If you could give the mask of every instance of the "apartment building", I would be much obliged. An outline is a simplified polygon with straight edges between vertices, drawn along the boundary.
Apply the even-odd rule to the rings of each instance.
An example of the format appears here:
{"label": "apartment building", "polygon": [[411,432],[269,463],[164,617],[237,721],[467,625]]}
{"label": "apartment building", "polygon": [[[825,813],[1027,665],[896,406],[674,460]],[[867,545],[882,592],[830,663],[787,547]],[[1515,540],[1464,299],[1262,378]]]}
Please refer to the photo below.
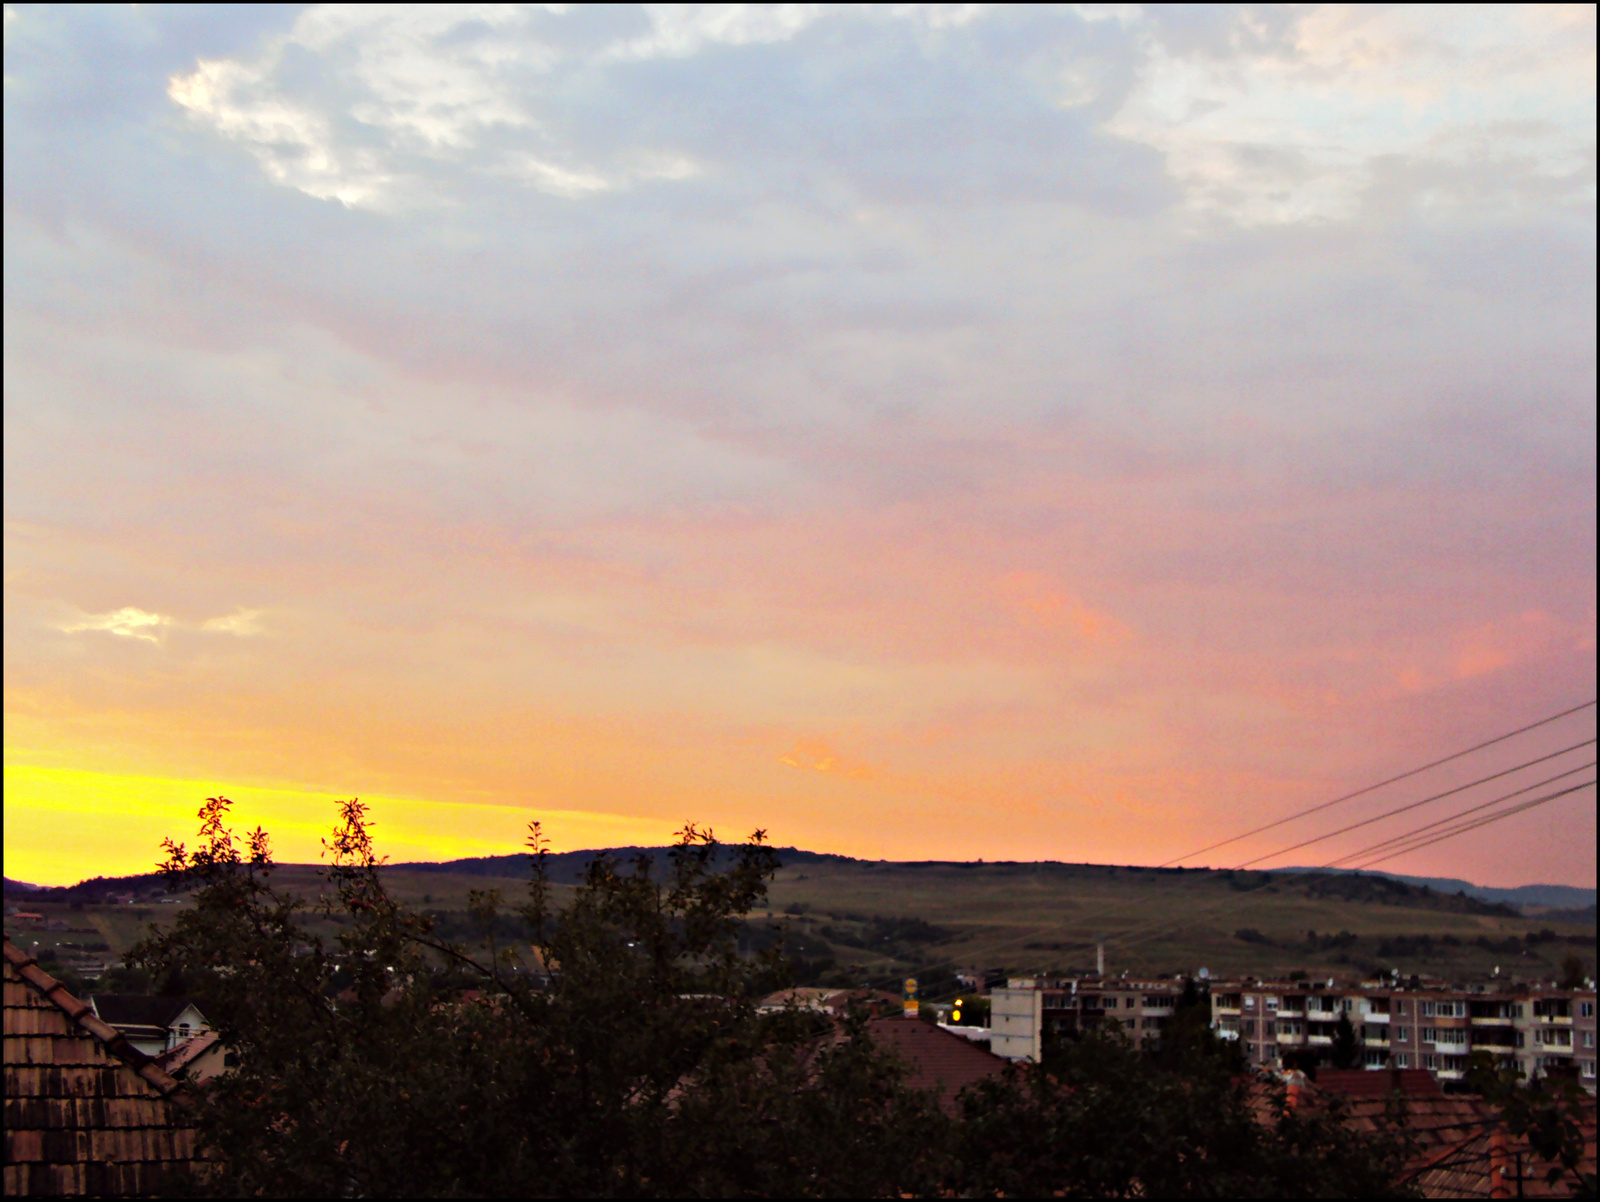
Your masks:
{"label": "apartment building", "polygon": [[[1596,992],[1505,986],[1405,988],[1378,980],[1343,986],[1303,981],[1213,982],[1210,993],[1212,1029],[1223,1039],[1239,1040],[1251,1065],[1279,1068],[1292,1053],[1330,1055],[1341,1019],[1349,1019],[1364,1067],[1426,1069],[1445,1082],[1464,1079],[1472,1052],[1485,1049],[1529,1076],[1546,1071],[1573,1071],[1589,1093],[1596,1090]],[[1111,1023],[1129,1039],[1157,1044],[1181,994],[1183,982],[1089,978],[1016,978],[991,993],[991,1050],[1009,1059],[1038,1059],[1047,1039]]]}
{"label": "apartment building", "polygon": [[1370,981],[1354,987],[1310,987],[1304,982],[1219,983],[1212,991],[1212,1027],[1222,1039],[1240,1039],[1250,1063],[1265,1067],[1280,1066],[1290,1053],[1331,1051],[1340,1018],[1350,1019],[1364,1066],[1427,1069],[1443,1082],[1464,1079],[1472,1052],[1487,1049],[1502,1063],[1513,1064],[1527,1076],[1550,1070],[1572,1070],[1590,1093],[1596,1090],[1595,992],[1522,987],[1425,988],[1405,989]]}
{"label": "apartment building", "polygon": [[1136,1042],[1157,1044],[1183,990],[1182,981],[1140,981],[1094,977],[1086,978],[1014,978],[990,993],[991,1051],[1011,1059],[1039,1059],[1045,1039],[1092,1028],[1114,1029]]}

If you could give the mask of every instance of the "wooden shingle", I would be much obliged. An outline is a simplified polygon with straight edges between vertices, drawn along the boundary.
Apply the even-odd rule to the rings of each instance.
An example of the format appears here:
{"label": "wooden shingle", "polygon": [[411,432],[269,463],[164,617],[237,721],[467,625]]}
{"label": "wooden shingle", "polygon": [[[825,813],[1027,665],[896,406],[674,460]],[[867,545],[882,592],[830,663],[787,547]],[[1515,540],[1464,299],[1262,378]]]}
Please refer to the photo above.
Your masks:
{"label": "wooden shingle", "polygon": [[188,1092],[40,967],[7,938],[4,945],[4,1191],[7,1196],[48,1195],[151,1196],[168,1190],[175,1175],[192,1175],[200,1166]]}

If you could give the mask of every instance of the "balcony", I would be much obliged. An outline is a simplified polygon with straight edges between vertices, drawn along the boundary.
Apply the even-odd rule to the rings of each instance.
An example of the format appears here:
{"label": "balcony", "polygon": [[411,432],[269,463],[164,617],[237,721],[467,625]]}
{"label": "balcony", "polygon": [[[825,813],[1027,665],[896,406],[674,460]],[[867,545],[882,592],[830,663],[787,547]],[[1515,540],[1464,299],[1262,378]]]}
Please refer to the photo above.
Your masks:
{"label": "balcony", "polygon": [[1308,1021],[1315,1021],[1336,1022],[1339,1016],[1339,1012],[1328,1010],[1316,1010],[1308,1009],[1306,1012],[1306,1017]]}
{"label": "balcony", "polygon": [[1331,1047],[1333,1041],[1331,1036],[1314,1034],[1306,1036],[1306,1042],[1311,1046],[1322,1046]]}

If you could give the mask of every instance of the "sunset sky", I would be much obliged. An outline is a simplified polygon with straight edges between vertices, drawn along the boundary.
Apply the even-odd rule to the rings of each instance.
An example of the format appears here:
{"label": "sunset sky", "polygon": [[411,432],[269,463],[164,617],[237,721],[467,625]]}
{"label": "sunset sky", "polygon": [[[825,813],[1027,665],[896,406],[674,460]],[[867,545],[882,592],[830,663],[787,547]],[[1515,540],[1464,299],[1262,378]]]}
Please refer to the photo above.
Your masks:
{"label": "sunset sky", "polygon": [[[537,817],[560,849],[664,841],[686,818],[800,847],[873,857],[1158,863],[1595,697],[1595,12],[1592,7],[1234,8],[887,6],[30,7],[5,6],[5,875],[45,884],[147,869],[207,794],[225,790],[290,860],[313,860],[338,796],[372,799],[380,848],[400,860],[512,852]],[[1592,788],[1383,867],[1498,884],[1596,882],[1595,792]],[[1595,736],[1593,708],[1485,754],[1349,804],[1306,835]],[[1189,862],[1240,862],[1294,841],[1298,823]],[[1321,863],[1403,825],[1372,828],[1270,862]]]}

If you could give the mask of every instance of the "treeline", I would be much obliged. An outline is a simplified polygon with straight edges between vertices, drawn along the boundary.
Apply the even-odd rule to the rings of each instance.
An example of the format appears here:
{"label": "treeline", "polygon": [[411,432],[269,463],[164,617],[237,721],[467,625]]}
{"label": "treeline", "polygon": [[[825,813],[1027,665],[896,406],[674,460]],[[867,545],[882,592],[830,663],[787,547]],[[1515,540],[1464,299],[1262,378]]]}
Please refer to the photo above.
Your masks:
{"label": "treeline", "polygon": [[[1191,988],[1154,1053],[1097,1035],[1051,1045],[1044,1065],[1013,1065],[951,1097],[911,1087],[907,1066],[877,1042],[864,1012],[836,1021],[801,1010],[761,1013],[755,1002],[792,979],[780,924],[761,925],[768,946],[753,949],[751,914],[778,865],[759,838],[730,850],[690,828],[663,861],[644,854],[627,863],[600,855],[559,912],[537,854],[526,899],[507,909],[491,894],[474,895],[468,916],[494,943],[445,939],[435,916],[410,912],[383,888],[360,803],[346,803],[333,838],[332,903],[344,919],[331,946],[308,925],[306,903],[275,889],[264,843],[241,848],[223,823],[228,803],[220,798],[203,811],[205,837],[192,853],[171,847],[170,881],[195,891],[195,905],[134,949],[133,963],[156,978],[181,970],[239,1063],[198,1093],[195,1113],[208,1160],[201,1191],[219,1196],[1396,1196],[1411,1147],[1401,1126],[1358,1132],[1334,1110],[1287,1106],[1282,1090],[1245,1072],[1235,1047],[1211,1036],[1205,999]],[[517,971],[516,953],[532,945],[553,974],[546,982]],[[440,990],[439,966],[448,965],[454,994]]]}

